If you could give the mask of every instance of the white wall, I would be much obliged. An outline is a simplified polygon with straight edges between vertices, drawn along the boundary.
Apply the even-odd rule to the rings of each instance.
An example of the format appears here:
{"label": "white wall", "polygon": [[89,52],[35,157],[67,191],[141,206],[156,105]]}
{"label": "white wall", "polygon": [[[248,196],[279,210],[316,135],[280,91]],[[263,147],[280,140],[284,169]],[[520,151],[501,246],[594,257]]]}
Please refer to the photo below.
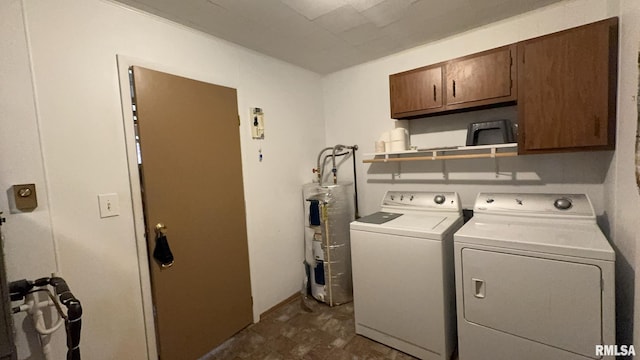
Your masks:
{"label": "white wall", "polygon": [[640,42],[640,2],[633,0],[621,0],[618,5],[620,16],[620,50],[618,96],[618,120],[616,153],[609,170],[606,183],[607,210],[611,228],[611,234],[617,253],[617,287],[617,310],[618,342],[624,344],[635,343],[636,347],[640,344],[640,298],[637,291],[639,278],[635,275],[639,261],[637,250],[637,244],[640,234],[637,217],[640,212],[640,198],[635,178],[635,147],[638,116],[638,54]]}
{"label": "white wall", "polygon": [[[494,161],[489,159],[446,161],[431,161],[395,164],[358,164],[358,186],[362,215],[377,210],[384,191],[390,189],[459,191],[463,206],[472,207],[476,194],[481,191],[526,192],[585,192],[591,197],[601,225],[617,249],[618,337],[627,344],[638,338],[638,331],[633,332],[632,321],[634,316],[638,319],[639,300],[634,290],[638,232],[637,218],[639,203],[633,172],[635,133],[637,117],[635,97],[637,90],[637,60],[639,16],[637,0],[608,1],[594,0],[571,0],[553,5],[368,63],[328,75],[323,79],[324,89],[327,143],[357,143],[364,153],[372,153],[379,134],[394,127],[394,122],[389,116],[388,75],[516,42],[522,40],[581,25],[621,14],[621,53],[617,152],[571,153],[523,156],[498,160],[498,173],[496,177]],[[424,147],[464,145],[466,126],[469,122],[496,119],[517,119],[516,108],[510,107],[413,120],[409,121],[412,145]]]}
{"label": "white wall", "polygon": [[[1,163],[2,185],[32,181],[41,183],[41,211],[26,215],[29,221],[49,225],[46,196],[48,189],[53,237],[59,249],[59,269],[84,307],[82,353],[93,359],[146,359],[145,334],[120,95],[115,55],[122,54],[174,69],[175,73],[238,89],[252,287],[255,317],[300,289],[303,271],[301,184],[309,180],[317,151],[325,144],[320,76],[152,16],[101,0],[24,0],[27,37],[31,47],[27,48],[19,1],[1,3],[0,53],[12,60],[8,69],[2,64],[2,106],[9,104],[10,113],[0,119],[3,131],[2,157],[16,159]],[[30,225],[14,221],[12,215],[6,236],[8,256],[12,259],[9,275],[11,279],[42,276],[56,269],[50,231],[20,230]],[[266,140],[250,140],[248,113],[249,106],[263,107],[266,118]],[[121,216],[100,220],[96,194],[114,192],[119,195]],[[41,269],[33,268],[34,258],[15,259],[35,249],[45,261]],[[13,138],[4,130],[21,127],[26,139]],[[32,59],[35,95],[30,87],[29,55]],[[27,345],[21,340],[21,358],[29,357]],[[258,162],[258,146],[264,153],[264,162]],[[37,125],[38,123],[44,162],[41,159]],[[30,161],[22,164],[18,160],[24,156]]]}
{"label": "white wall", "polygon": [[[39,130],[35,106],[26,36],[22,20],[22,8],[20,0],[9,0],[2,3],[0,13],[0,94],[0,192],[0,209],[8,220],[2,227],[8,277],[11,280],[38,278],[48,276],[57,270],[49,211],[48,191],[41,152]],[[39,207],[30,212],[9,211],[9,202],[12,184],[35,183]],[[18,348],[20,358],[26,358],[34,350],[39,350],[39,345],[29,318],[22,314],[16,314],[13,318],[17,331],[17,342],[22,345]],[[63,357],[64,334],[56,334],[53,340],[57,357]],[[40,359],[39,355],[33,355],[32,360]]]}

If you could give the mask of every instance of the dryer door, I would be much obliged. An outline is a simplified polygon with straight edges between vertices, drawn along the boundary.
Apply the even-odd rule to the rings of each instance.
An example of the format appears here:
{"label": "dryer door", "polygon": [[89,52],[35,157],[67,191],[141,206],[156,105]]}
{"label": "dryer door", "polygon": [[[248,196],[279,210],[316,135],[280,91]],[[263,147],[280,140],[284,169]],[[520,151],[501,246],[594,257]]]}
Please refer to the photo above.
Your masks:
{"label": "dryer door", "polygon": [[601,297],[601,269],[593,265],[464,248],[462,252],[464,320],[496,330],[593,358],[596,344],[602,344]]}

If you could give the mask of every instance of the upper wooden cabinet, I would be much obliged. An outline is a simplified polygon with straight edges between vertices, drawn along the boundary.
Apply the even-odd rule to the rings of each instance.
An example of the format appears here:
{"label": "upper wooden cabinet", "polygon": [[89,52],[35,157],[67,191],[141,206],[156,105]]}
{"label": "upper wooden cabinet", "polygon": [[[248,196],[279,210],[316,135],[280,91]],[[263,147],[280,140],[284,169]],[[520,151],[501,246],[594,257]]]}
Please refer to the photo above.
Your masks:
{"label": "upper wooden cabinet", "polygon": [[391,117],[398,119],[416,117],[446,111],[463,109],[515,101],[517,96],[516,87],[516,71],[515,66],[516,46],[513,45],[484,52],[453,60],[400,73],[389,75],[391,112]]}
{"label": "upper wooden cabinet", "polygon": [[516,75],[515,63],[516,46],[512,45],[449,61],[446,65],[446,109],[451,110],[507,102],[516,100],[517,93],[515,85]]}
{"label": "upper wooden cabinet", "polygon": [[389,78],[391,102],[391,109],[392,117],[399,118],[413,116],[442,110],[444,104],[443,99],[442,84],[443,80],[442,65],[424,67],[393,75]]}
{"label": "upper wooden cabinet", "polygon": [[401,119],[443,114],[452,111],[468,110],[491,106],[518,104],[518,152],[522,154],[615,149],[618,42],[618,18],[612,18],[601,21],[437,64],[397,74],[390,76],[392,118]]}
{"label": "upper wooden cabinet", "polygon": [[519,154],[565,151],[614,149],[615,143],[616,103],[618,18],[614,18],[525,41],[519,44],[518,74],[520,87],[518,99]]}

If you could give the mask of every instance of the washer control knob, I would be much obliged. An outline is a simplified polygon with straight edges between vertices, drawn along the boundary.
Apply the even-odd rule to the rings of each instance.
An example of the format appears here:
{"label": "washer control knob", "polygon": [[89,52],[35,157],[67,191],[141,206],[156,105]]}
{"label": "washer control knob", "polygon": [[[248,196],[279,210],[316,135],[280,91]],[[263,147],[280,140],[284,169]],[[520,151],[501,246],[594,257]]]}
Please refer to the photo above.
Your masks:
{"label": "washer control knob", "polygon": [[564,198],[560,198],[556,200],[555,200],[554,204],[555,208],[559,209],[560,210],[566,210],[571,208],[572,207],[572,203],[570,199]]}
{"label": "washer control knob", "polygon": [[437,204],[442,204],[444,203],[446,198],[445,197],[444,195],[436,195],[434,198],[434,202]]}

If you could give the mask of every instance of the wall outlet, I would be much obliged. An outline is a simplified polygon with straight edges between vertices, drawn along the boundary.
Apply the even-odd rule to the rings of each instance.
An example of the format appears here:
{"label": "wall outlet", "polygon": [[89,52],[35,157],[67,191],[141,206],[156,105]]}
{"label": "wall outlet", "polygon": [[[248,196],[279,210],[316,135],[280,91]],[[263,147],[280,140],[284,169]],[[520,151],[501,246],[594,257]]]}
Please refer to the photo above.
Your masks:
{"label": "wall outlet", "polygon": [[114,193],[109,193],[107,194],[99,194],[98,196],[100,213],[100,217],[103,218],[117,216],[119,215],[119,201],[118,194]]}

